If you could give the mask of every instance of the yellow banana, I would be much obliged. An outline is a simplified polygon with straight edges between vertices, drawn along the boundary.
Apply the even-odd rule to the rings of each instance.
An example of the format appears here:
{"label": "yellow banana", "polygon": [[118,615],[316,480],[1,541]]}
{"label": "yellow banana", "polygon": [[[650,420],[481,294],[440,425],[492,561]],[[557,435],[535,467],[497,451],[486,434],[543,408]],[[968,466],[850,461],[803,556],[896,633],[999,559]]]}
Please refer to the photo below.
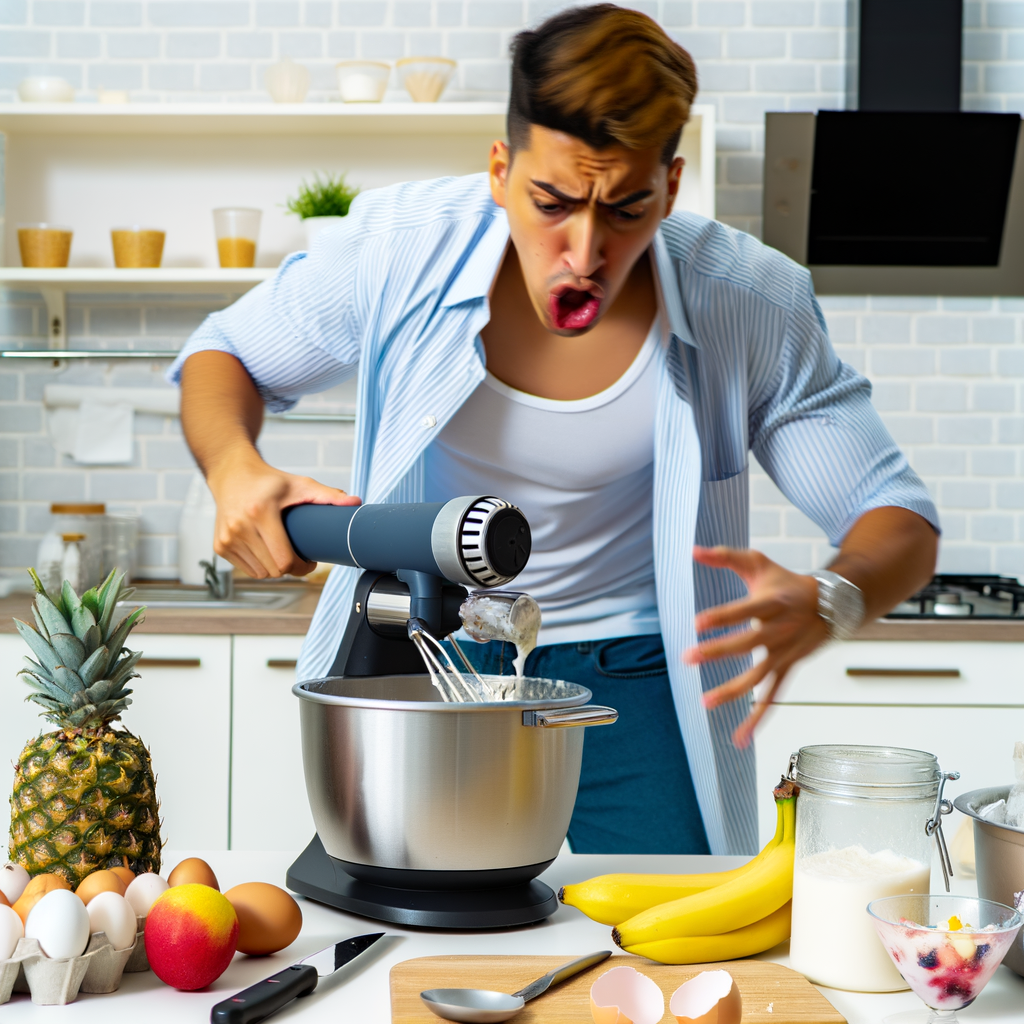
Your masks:
{"label": "yellow banana", "polygon": [[691,936],[658,940],[625,947],[627,952],[666,964],[692,964],[725,961],[752,955],[772,948],[789,937],[791,929],[791,901],[765,918],[739,929],[722,934],[706,936]]}
{"label": "yellow banana", "polygon": [[737,930],[769,916],[792,898],[795,819],[795,791],[791,783],[784,781],[775,791],[777,800],[782,800],[783,820],[783,840],[763,858],[738,877],[713,888],[650,908],[621,923],[612,932],[613,941],[623,948],[663,939],[717,935]]}
{"label": "yellow banana", "polygon": [[557,895],[562,903],[579,909],[592,920],[609,925],[617,925],[650,908],[713,888],[740,877],[761,861],[782,841],[784,825],[783,803],[777,802],[777,826],[775,834],[758,855],[739,868],[723,872],[683,875],[661,874],[613,874],[598,876],[587,881],[562,887]]}

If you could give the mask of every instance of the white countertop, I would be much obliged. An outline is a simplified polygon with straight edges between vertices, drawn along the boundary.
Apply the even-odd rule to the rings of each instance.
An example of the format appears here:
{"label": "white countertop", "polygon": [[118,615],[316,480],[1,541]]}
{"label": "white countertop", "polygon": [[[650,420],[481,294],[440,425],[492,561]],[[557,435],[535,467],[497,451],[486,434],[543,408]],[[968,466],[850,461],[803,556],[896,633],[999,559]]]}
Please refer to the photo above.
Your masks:
{"label": "white countertop", "polygon": [[[320,985],[314,995],[294,1002],[271,1019],[350,1022],[357,1024],[390,1024],[388,975],[392,966],[406,959],[443,954],[498,954],[563,955],[567,958],[610,947],[610,929],[587,919],[573,908],[562,907],[545,923],[521,929],[492,932],[435,932],[405,929],[344,914],[299,897],[305,924],[294,945],[273,957],[252,959],[238,955],[214,986],[198,993],[179,993],[163,985],[151,972],[126,975],[119,991],[110,995],[80,995],[76,1002],[63,1007],[36,1007],[27,995],[17,994],[0,1008],[0,1022],[80,1022],[139,1021],[148,1024],[207,1022],[211,1007],[235,991],[259,981],[298,959],[350,935],[385,930],[391,937],[378,943],[379,953]],[[556,890],[561,885],[612,871],[686,872],[722,870],[742,864],[741,858],[606,856],[564,854],[540,877]],[[259,880],[281,885],[294,853],[170,852],[165,861],[170,867],[185,856],[200,855],[213,866],[223,890],[242,882]],[[1020,1024],[1024,1011],[1024,981],[1002,965],[976,1002],[958,1014],[964,1024]],[[880,995],[849,993],[823,988],[822,993],[853,1024],[877,1024],[890,1013],[923,1008],[923,1004],[910,992]],[[762,958],[788,964],[788,943]],[[972,883],[960,882],[954,891],[972,893]]]}

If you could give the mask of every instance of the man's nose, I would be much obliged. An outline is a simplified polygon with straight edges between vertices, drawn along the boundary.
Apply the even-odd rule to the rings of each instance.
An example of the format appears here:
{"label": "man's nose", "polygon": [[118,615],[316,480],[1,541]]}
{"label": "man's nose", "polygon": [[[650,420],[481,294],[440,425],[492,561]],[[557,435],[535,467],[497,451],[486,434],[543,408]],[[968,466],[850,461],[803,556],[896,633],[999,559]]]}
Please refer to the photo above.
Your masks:
{"label": "man's nose", "polygon": [[571,271],[578,278],[592,277],[603,264],[603,235],[593,210],[585,207],[578,210],[570,219],[566,260]]}

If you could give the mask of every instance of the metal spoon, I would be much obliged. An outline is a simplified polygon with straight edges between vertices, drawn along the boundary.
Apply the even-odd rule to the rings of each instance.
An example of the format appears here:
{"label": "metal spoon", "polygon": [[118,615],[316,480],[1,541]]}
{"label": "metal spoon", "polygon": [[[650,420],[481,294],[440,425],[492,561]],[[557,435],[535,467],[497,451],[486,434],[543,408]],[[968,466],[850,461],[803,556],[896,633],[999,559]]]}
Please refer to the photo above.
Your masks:
{"label": "metal spoon", "polygon": [[421,992],[421,998],[427,1007],[437,1016],[450,1021],[474,1024],[493,1024],[510,1019],[522,1009],[526,1002],[546,992],[549,988],[606,959],[611,955],[611,950],[603,950],[573,961],[557,968],[513,994],[477,989],[438,989]]}

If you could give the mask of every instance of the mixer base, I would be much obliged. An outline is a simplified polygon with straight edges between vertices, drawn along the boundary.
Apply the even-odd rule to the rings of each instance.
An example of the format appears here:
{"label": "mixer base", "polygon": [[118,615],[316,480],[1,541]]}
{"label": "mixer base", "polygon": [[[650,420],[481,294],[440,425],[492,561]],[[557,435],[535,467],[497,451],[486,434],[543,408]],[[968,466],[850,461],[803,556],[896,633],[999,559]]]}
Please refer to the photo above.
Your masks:
{"label": "mixer base", "polygon": [[327,854],[318,836],[314,836],[307,847],[286,873],[286,883],[289,888],[311,899],[360,916],[405,926],[459,930],[509,928],[535,923],[548,918],[559,906],[552,888],[535,879],[514,885],[491,889],[472,889],[453,891],[403,889],[360,881],[348,874],[339,862]]}

